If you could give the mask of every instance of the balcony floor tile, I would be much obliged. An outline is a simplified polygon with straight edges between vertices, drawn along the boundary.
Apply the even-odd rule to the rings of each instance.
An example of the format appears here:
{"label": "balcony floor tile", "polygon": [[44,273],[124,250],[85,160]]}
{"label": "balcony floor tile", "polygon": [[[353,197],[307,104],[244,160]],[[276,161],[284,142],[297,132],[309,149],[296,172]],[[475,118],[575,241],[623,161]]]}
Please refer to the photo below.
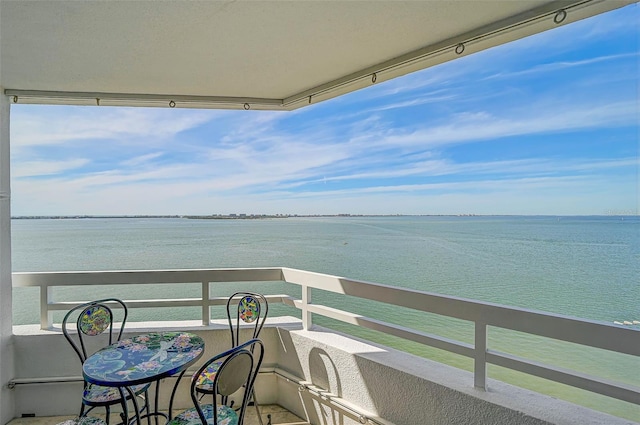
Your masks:
{"label": "balcony floor tile", "polygon": [[[261,407],[264,425],[268,424],[267,415],[271,414],[271,421],[272,425],[309,425],[309,423],[298,417],[282,407],[278,405],[266,405]],[[11,421],[6,425],[56,425],[74,416],[51,416],[49,417],[39,417],[17,418]],[[260,425],[254,408],[250,405],[243,425]],[[117,423],[120,419],[113,415],[110,423]],[[96,414],[96,416],[104,418],[104,415]],[[142,424],[147,424],[144,420]]]}

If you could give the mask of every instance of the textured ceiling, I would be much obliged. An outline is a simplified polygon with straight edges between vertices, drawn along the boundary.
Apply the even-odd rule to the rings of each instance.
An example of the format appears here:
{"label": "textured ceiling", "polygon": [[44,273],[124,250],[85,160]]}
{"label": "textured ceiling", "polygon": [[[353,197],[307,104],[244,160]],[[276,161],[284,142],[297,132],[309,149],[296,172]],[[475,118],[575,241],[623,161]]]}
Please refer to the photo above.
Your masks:
{"label": "textured ceiling", "polygon": [[[8,94],[18,94],[16,100],[45,103],[157,104],[161,106],[173,100],[181,107],[251,107],[261,109],[292,109],[419,69],[456,58],[455,46],[463,41],[467,54],[556,26],[553,19],[564,18],[562,24],[625,5],[630,1],[580,2],[514,0],[510,1],[164,1],[28,1],[0,0],[0,84]],[[501,30],[491,37],[480,37],[495,30]],[[555,13],[566,7],[566,17]]]}

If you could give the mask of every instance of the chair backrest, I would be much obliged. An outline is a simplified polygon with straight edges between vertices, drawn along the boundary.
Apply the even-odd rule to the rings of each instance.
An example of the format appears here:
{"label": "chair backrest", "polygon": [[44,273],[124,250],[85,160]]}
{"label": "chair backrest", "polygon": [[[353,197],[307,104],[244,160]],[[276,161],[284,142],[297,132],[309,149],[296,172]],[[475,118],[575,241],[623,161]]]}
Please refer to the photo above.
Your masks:
{"label": "chair backrest", "polygon": [[[240,345],[240,328],[246,329],[248,327],[241,324],[249,324],[252,331],[251,336],[246,340],[258,338],[268,314],[268,303],[265,297],[261,294],[250,292],[236,292],[227,300],[227,314],[233,347]],[[235,316],[235,325],[233,320],[232,320]]]}
{"label": "chair backrest", "polygon": [[[88,302],[75,307],[68,311],[63,320],[62,325],[63,334],[79,357],[83,364],[88,356],[87,338],[101,335],[108,336],[108,341],[105,337],[105,343],[101,345],[102,347],[113,343],[119,341],[122,335],[128,314],[127,308],[124,302],[115,298],[108,298],[99,300]],[[114,307],[119,308],[123,310],[120,327],[114,339]],[[73,328],[76,332],[72,334],[69,328]]]}
{"label": "chair backrest", "polygon": [[243,388],[240,407],[233,406],[238,413],[238,424],[242,425],[245,413],[252,391],[253,386],[261,365],[264,354],[264,346],[260,339],[252,339],[244,343],[211,358],[203,364],[194,377],[200,376],[211,363],[221,363],[213,379],[212,386],[213,390],[211,403],[208,402],[208,397],[202,397],[196,390],[198,378],[191,379],[191,398],[203,424],[208,424],[202,409],[202,404],[211,404],[213,413],[213,424],[218,424],[218,408],[219,404],[229,405],[229,396]]}

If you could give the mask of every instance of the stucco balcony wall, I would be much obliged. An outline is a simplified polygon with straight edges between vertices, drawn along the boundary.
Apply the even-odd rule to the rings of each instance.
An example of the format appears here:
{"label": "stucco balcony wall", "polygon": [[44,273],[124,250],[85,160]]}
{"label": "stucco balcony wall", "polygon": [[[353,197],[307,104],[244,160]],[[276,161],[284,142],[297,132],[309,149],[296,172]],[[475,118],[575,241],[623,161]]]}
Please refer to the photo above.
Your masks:
{"label": "stucco balcony wall", "polygon": [[[281,341],[279,357],[280,367],[336,394],[356,405],[383,424],[388,423],[408,425],[425,424],[436,425],[465,424],[482,425],[501,424],[543,425],[550,424],[575,425],[618,425],[635,423],[497,381],[489,379],[489,391],[484,391],[473,388],[473,375],[468,372],[386,347],[380,346],[316,326],[312,331],[279,329],[278,333]],[[293,398],[280,398],[279,404],[298,415],[311,411],[321,416],[324,421],[309,422],[320,424],[343,425],[359,424],[357,417],[334,418],[315,400],[303,399],[304,406],[288,404]]]}
{"label": "stucco balcony wall", "polygon": [[[496,381],[489,380],[489,391],[475,390],[471,373],[316,326],[310,330],[302,330],[299,319],[283,317],[270,319],[261,335],[266,347],[264,367],[256,385],[257,398],[263,404],[278,404],[313,424],[324,425],[343,425],[360,424],[363,416],[370,419],[370,423],[403,425],[432,424],[504,424],[543,425],[547,424],[580,425],[608,424],[614,425],[634,423]],[[38,326],[16,326],[14,330],[13,343],[16,356],[16,378],[80,377],[79,361],[59,330],[40,330]],[[17,385],[14,389],[17,416],[28,414],[39,416],[77,414],[82,386],[81,382]],[[205,358],[229,346],[230,340],[226,324],[221,321],[205,326],[195,322],[178,322],[132,323],[126,335],[133,335],[148,331],[180,329],[194,332],[203,337],[207,348]],[[189,406],[190,401],[186,396],[188,379],[183,379],[176,408]],[[173,378],[164,379],[161,389],[161,404],[167,405]]]}

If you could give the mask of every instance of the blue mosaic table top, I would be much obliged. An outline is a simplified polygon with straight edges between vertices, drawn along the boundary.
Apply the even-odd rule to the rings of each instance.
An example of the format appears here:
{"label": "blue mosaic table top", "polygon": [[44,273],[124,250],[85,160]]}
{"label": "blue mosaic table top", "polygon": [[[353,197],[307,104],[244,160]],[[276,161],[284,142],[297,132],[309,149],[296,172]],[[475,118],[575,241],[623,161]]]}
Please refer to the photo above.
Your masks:
{"label": "blue mosaic table top", "polygon": [[194,334],[183,332],[165,332],[163,333],[149,333],[122,340],[98,351],[88,358],[83,365],[83,375],[88,382],[98,385],[120,387],[152,382],[178,373],[184,370],[202,356],[204,349],[204,342],[201,337]]}

